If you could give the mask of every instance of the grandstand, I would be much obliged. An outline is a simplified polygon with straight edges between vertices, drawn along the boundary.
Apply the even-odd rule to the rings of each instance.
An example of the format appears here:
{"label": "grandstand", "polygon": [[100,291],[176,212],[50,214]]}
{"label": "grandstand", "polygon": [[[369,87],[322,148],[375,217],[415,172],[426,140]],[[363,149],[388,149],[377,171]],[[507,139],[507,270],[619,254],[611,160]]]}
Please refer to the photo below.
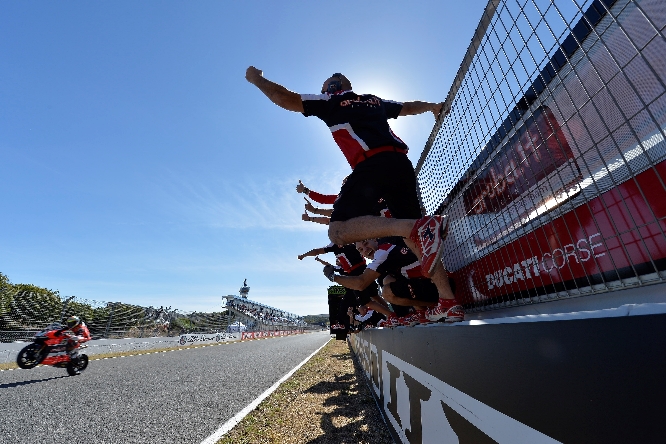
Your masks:
{"label": "grandstand", "polygon": [[[229,315],[233,315],[239,322],[243,322],[248,330],[282,330],[288,328],[304,328],[308,325],[300,316],[272,307],[261,304],[248,299],[250,288],[247,284],[247,278],[239,290],[239,296],[230,295],[225,297],[226,303],[224,307]],[[234,326],[230,324],[230,328],[241,329],[241,323]]]}
{"label": "grandstand", "polygon": [[238,297],[231,295],[226,297],[226,305],[224,306],[235,318],[240,320],[245,323],[249,330],[266,330],[288,328],[303,328],[308,325],[300,316],[272,307],[261,304],[242,297]]}

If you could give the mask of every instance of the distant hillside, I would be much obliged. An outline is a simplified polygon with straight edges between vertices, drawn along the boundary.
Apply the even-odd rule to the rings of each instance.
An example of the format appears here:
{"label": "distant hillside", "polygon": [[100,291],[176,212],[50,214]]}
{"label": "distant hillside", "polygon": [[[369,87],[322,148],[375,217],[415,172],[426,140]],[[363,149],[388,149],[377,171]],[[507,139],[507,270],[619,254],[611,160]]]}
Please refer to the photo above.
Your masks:
{"label": "distant hillside", "polygon": [[329,323],[329,315],[327,314],[318,314],[316,315],[308,315],[304,316],[303,320],[308,323],[311,324],[316,324],[325,325]]}

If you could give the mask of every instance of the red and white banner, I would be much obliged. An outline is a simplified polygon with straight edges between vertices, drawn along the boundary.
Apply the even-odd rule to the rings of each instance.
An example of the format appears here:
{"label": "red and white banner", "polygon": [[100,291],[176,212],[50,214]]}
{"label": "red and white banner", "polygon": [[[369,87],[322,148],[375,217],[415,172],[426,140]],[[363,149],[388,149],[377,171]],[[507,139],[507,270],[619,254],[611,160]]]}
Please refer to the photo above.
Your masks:
{"label": "red and white banner", "polygon": [[241,339],[239,333],[232,333],[222,332],[224,333],[202,334],[184,334],[179,337],[179,344],[183,346],[187,345],[191,345],[195,343],[216,342],[223,342],[232,341],[236,340]]}
{"label": "red and white banner", "polygon": [[666,178],[666,160],[625,182],[480,259],[455,272],[458,299],[466,303],[494,299],[509,295],[533,295],[589,286],[655,272],[657,267],[662,270],[666,255],[666,198],[660,177]]}
{"label": "red and white banner", "polygon": [[298,330],[287,330],[283,331],[268,331],[246,332],[242,332],[241,340],[252,339],[258,339],[263,338],[283,336],[296,334],[303,333]]}

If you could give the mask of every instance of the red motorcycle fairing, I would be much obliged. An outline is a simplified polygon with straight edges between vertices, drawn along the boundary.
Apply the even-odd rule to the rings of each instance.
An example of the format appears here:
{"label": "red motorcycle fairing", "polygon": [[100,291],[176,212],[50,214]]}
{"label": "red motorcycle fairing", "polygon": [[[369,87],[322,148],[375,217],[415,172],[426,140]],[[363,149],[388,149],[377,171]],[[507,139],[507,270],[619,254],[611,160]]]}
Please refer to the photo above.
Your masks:
{"label": "red motorcycle fairing", "polygon": [[23,348],[17,357],[17,363],[20,368],[27,369],[33,368],[39,364],[52,366],[60,368],[67,368],[69,375],[76,375],[88,365],[88,357],[84,354],[76,354],[74,361],[66,349],[68,340],[74,335],[64,332],[68,330],[58,323],[53,323],[43,330],[36,334],[33,343]]}

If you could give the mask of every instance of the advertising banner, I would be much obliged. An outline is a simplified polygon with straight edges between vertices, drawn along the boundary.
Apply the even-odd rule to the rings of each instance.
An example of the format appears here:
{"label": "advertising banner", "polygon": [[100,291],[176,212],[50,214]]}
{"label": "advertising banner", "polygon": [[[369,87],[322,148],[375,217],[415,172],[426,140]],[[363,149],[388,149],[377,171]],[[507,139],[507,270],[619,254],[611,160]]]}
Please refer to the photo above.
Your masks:
{"label": "advertising banner", "polygon": [[666,161],[621,184],[589,202],[555,219],[551,222],[466,266],[456,273],[457,296],[461,302],[479,302],[510,295],[524,297],[576,288],[581,288],[653,273],[666,268],[666,202],[663,189],[654,185],[659,183],[659,175],[666,177]]}
{"label": "advertising banner", "polygon": [[[607,1],[612,19],[605,16],[606,8],[593,4],[527,87],[492,135],[486,138],[476,155],[467,157],[465,169],[437,210],[449,217],[449,233],[442,256],[445,267],[455,275],[458,299],[473,306],[560,292],[577,295],[595,290],[606,290],[663,279],[666,266],[666,66],[663,62],[666,40],[658,38],[620,65],[613,61],[625,47],[627,33],[644,29],[646,17],[636,1]],[[446,149],[456,150],[455,143]]]}
{"label": "advertising banner", "polygon": [[408,444],[456,442],[469,443],[531,444],[536,443],[642,443],[661,442],[666,434],[666,426],[661,409],[657,408],[666,394],[663,372],[666,361],[666,354],[657,352],[666,348],[666,313],[636,316],[484,325],[466,325],[366,330],[350,337],[350,342],[370,383],[371,390],[384,414],[397,442]]}
{"label": "advertising banner", "polygon": [[[548,107],[541,107],[535,111],[500,150],[467,185],[457,206],[451,209],[449,215],[455,217],[459,214],[467,219],[469,226],[464,228],[474,233],[472,240],[476,248],[481,249],[492,244],[529,221],[534,212],[548,202],[562,196],[571,196],[580,191],[579,184],[582,179],[582,175],[574,159],[573,153],[557,121]],[[459,205],[461,211],[456,211]],[[497,216],[502,211],[502,217]]]}
{"label": "advertising banner", "polygon": [[181,345],[191,345],[197,343],[219,342],[232,341],[238,340],[242,337],[240,333],[231,333],[223,332],[225,333],[203,334],[185,334],[180,336],[178,343]]}

